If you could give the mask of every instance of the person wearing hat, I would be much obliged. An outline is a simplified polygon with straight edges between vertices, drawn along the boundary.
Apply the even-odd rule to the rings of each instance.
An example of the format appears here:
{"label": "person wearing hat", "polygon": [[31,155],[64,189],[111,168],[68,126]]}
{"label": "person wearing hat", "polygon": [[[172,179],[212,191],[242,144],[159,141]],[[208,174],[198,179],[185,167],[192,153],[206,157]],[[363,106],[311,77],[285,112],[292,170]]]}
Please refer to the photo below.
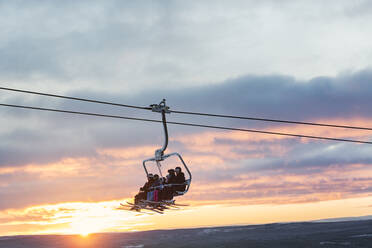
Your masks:
{"label": "person wearing hat", "polygon": [[140,192],[135,196],[134,203],[137,204],[138,204],[140,200],[145,200],[150,187],[151,187],[154,181],[154,177],[152,173],[148,174],[148,180],[144,185],[144,186],[140,188]]}
{"label": "person wearing hat", "polygon": [[168,175],[166,177],[166,183],[169,184],[174,184],[175,182],[175,176],[176,178],[175,170],[173,169],[169,169],[168,171]]}
{"label": "person wearing hat", "polygon": [[176,176],[175,171],[174,169],[170,169],[168,170],[168,174],[166,177],[165,186],[161,193],[161,195],[162,199],[167,200],[172,200],[174,193],[174,188],[173,183],[174,185],[176,181],[175,180]]}

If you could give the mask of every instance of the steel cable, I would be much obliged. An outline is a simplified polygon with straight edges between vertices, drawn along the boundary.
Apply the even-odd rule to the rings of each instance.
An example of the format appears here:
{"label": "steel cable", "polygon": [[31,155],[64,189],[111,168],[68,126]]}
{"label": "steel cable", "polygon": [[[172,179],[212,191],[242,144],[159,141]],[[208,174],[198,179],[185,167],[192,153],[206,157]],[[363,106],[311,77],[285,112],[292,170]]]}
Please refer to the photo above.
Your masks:
{"label": "steel cable", "polygon": [[[317,139],[335,141],[350,142],[355,143],[368,144],[372,144],[372,142],[366,141],[346,139],[327,137],[296,134],[277,132],[259,130],[238,128],[219,126],[208,125],[191,123],[167,121],[168,124],[188,126],[208,128],[219,129],[223,130],[238,131],[249,132],[266,134],[286,136],[302,138]],[[83,112],[68,110],[56,109],[36,107],[30,106],[7,104],[0,103],[0,106],[17,108],[37,110],[44,111],[65,113],[92,116],[111,118],[131,120],[150,122],[163,123],[159,120],[123,116],[102,114],[96,113],[87,112]]]}
{"label": "steel cable", "polygon": [[[260,121],[282,123],[293,124],[306,125],[327,127],[338,128],[352,129],[365,130],[372,131],[372,128],[367,127],[344,125],[321,123],[307,122],[286,120],[252,117],[240,116],[205,113],[184,111],[174,110],[168,110],[172,113],[190,115],[195,115],[212,117],[227,118],[249,120]],[[26,90],[17,89],[5,87],[0,87],[0,90],[4,90],[23,93],[32,94],[51,97],[73,100],[82,101],[93,103],[110,105],[122,107],[132,108],[146,110],[151,110],[151,107],[144,107],[117,103],[104,101],[90,99],[75,97],[60,95],[39,92]]]}

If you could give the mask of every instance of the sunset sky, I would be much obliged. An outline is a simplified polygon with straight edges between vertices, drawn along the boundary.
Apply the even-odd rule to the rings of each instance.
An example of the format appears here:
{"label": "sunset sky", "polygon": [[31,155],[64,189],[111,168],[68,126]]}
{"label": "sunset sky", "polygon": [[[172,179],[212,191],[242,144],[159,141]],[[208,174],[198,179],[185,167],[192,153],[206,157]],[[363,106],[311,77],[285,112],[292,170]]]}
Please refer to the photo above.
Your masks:
{"label": "sunset sky", "polygon": [[[372,2],[367,0],[251,1],[244,0],[222,1],[217,0],[185,1],[88,1],[0,0],[0,87],[8,87],[143,106],[157,103],[165,97],[171,109],[189,111],[358,126],[372,127]],[[162,124],[43,112],[0,107],[0,235],[53,233],[86,235],[95,232],[114,232],[172,228],[298,221],[372,215],[372,145],[308,139],[180,126],[169,126],[170,141],[167,151],[181,153],[194,175],[190,191],[176,201],[191,206],[161,215],[141,215],[116,209],[120,203],[131,199],[146,180],[141,161],[152,156],[163,143]],[[372,131],[320,127],[179,115],[173,113],[166,116],[171,121],[179,121],[309,135],[372,141]],[[145,118],[160,119],[159,113],[0,91],[0,103],[15,104]],[[171,160],[168,166],[177,166]]]}

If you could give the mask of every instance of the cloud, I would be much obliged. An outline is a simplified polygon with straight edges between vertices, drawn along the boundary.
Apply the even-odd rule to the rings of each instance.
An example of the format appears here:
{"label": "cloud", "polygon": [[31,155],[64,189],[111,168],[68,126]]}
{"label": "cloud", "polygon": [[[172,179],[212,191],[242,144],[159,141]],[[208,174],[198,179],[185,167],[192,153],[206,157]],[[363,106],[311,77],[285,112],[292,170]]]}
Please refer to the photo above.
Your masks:
{"label": "cloud", "polygon": [[117,199],[125,197],[130,197],[138,191],[138,187],[145,179],[145,174],[140,162],[142,158],[122,157],[119,159],[108,155],[102,154],[99,158],[90,157],[88,158],[69,158],[58,162],[41,165],[37,164],[32,164],[21,167],[9,167],[0,169],[0,196],[2,200],[0,203],[0,209],[12,208],[16,208],[44,203],[52,203],[76,201],[86,201],[90,202],[102,199]]}
{"label": "cloud", "polygon": [[[259,156],[254,155],[249,151],[256,146],[242,147],[238,154],[234,153],[234,143],[222,147],[218,144],[207,144],[209,151],[201,151],[189,149],[180,151],[193,174],[193,181],[191,189],[185,199],[204,202],[213,200],[217,201],[236,200],[245,201],[248,197],[252,202],[271,203],[284,203],[287,198],[292,202],[319,201],[328,199],[356,197],[371,193],[369,173],[371,162],[357,164],[359,160],[358,154],[347,159],[346,150],[339,150],[331,146],[322,146],[318,147],[314,144],[308,144],[302,149],[308,152],[298,151],[304,144],[293,143],[286,146],[286,150],[271,149],[271,146],[278,147],[276,142],[264,144],[270,148],[256,151]],[[35,164],[19,167],[6,167],[0,170],[0,197],[5,200],[0,202],[0,208],[19,207],[47,203],[55,203],[67,201],[96,201],[132,197],[143,183],[145,176],[141,163],[143,159],[152,156],[156,146],[146,147],[139,147],[99,150],[96,157],[76,158],[71,158],[52,164],[39,165]],[[169,166],[175,168],[175,161],[167,161],[162,164],[165,172]],[[322,161],[322,157],[329,158]]]}
{"label": "cloud", "polygon": [[357,4],[348,9],[344,10],[346,11],[344,12],[352,18],[358,18],[365,15],[370,15],[372,11],[372,5],[370,1],[364,0],[363,1],[359,1],[361,2]]}
{"label": "cloud", "polygon": [[[342,75],[334,78],[330,77],[315,78],[307,82],[299,81],[287,76],[245,76],[228,80],[212,86],[189,87],[185,89],[166,91],[144,91],[136,95],[116,94],[87,91],[69,92],[68,95],[118,102],[131,103],[145,106],[166,97],[172,109],[261,117],[306,121],[334,122],[338,124],[370,126],[371,113],[368,108],[372,93],[368,83],[372,78],[372,70],[364,70],[352,74]],[[19,165],[35,162],[44,163],[56,161],[64,157],[95,156],[97,148],[107,148],[162,144],[161,125],[118,120],[31,111],[8,109],[3,108],[3,117],[8,119],[8,123],[2,127],[2,144],[0,148],[2,166]],[[259,129],[343,138],[368,139],[369,132],[332,129],[285,125],[229,119],[207,118],[170,114],[168,120]],[[134,116],[159,119],[158,114],[144,111],[135,111],[91,104],[32,97],[21,99],[21,104],[128,116]],[[205,132],[205,129],[169,126],[171,137],[179,135]],[[258,137],[257,142],[263,142],[262,139],[280,139],[284,142],[296,142],[297,139],[279,137],[264,135],[258,136],[253,135],[249,137]],[[229,141],[232,137],[215,138],[216,143],[231,142],[238,144],[238,140]],[[8,102],[19,104],[19,94],[14,99],[8,95],[4,99]],[[320,142],[311,141],[308,148],[304,143],[302,150],[317,146],[321,148]],[[255,143],[252,152],[258,149],[267,149],[266,144]],[[353,153],[360,155],[360,151],[368,150],[367,145]],[[365,162],[370,160],[367,151],[359,160],[365,157]],[[349,154],[347,150],[352,146],[345,146],[342,154]],[[248,138],[243,144],[252,144]],[[236,146],[236,151],[242,148]]]}
{"label": "cloud", "polygon": [[126,2],[111,0],[113,1],[64,1],[64,4],[41,1],[14,1],[1,3],[0,14],[2,18],[0,40],[0,79],[11,84],[27,86],[31,84],[43,87],[48,83],[61,90],[72,89],[78,85],[82,88],[87,87],[97,90],[105,90],[109,84],[112,90],[139,91],[145,87],[155,89],[160,85],[167,89],[174,89],[180,86],[208,84],[225,78],[248,74],[284,73],[307,79],[319,75],[335,75],[340,71],[360,69],[370,65],[371,55],[368,42],[372,35],[366,24],[371,23],[370,15],[362,15],[371,6],[365,1],[356,2],[345,1],[329,2],[317,1],[293,3],[288,1],[278,4],[274,1],[235,1],[227,3],[223,1],[184,2],[174,1],[150,2],[144,1]]}
{"label": "cloud", "polygon": [[[172,110],[178,110],[372,127],[371,99],[372,55],[370,48],[372,15],[368,15],[372,5],[367,1],[279,1],[162,1],[70,1],[57,2],[16,0],[10,2],[0,1],[0,84],[4,86],[144,106],[166,99]],[[163,144],[162,125],[158,124],[14,109],[1,107],[0,148],[0,232],[67,230],[78,232],[87,227],[81,226],[82,220],[94,231],[118,231],[117,227],[133,228],[124,216],[111,208],[119,202],[100,202],[133,197],[146,178],[141,161],[152,156],[155,150]],[[371,182],[372,147],[354,144],[169,125],[170,142],[167,150],[182,154],[193,174],[190,191],[181,199],[194,205],[235,204],[241,205],[305,203],[371,196]],[[168,120],[371,141],[371,131],[325,128],[172,114],[167,115]],[[159,113],[0,91],[0,102],[125,116],[160,119]],[[162,163],[164,169],[178,165],[174,160]]]}
{"label": "cloud", "polygon": [[[326,8],[332,2],[314,1],[310,2],[236,1],[227,4],[223,1],[187,2],[105,1],[67,1],[63,3],[39,1],[1,2],[0,15],[4,19],[0,24],[0,80],[10,86],[115,102],[146,106],[165,98],[172,109],[291,120],[320,122],[371,127],[371,113],[370,109],[372,70],[368,69],[372,56],[369,45],[371,35],[369,15],[358,15],[370,9],[367,2],[337,1],[337,8]],[[54,201],[99,200],[103,197],[112,199],[132,194],[143,180],[142,159],[153,154],[153,149],[162,145],[162,126],[157,124],[1,108],[2,124],[0,128],[0,192],[2,208]],[[181,152],[190,162],[196,181],[203,184],[229,182],[233,180],[243,183],[239,176],[255,173],[259,179],[264,175],[283,176],[289,173],[306,179],[333,168],[337,171],[347,169],[351,173],[359,170],[357,165],[370,166],[372,157],[369,146],[246,133],[230,132],[169,125],[170,141],[169,150]],[[335,137],[366,140],[371,140],[370,132],[297,126],[282,124],[170,114],[168,120]],[[106,106],[4,92],[0,92],[0,102],[138,117],[159,119],[159,114]],[[309,192],[317,182],[302,185],[283,182],[279,193],[267,194],[268,199],[276,194],[283,197],[290,194],[289,186],[305,187],[292,192],[298,197],[305,194],[310,200]],[[344,195],[370,192],[370,188],[354,183],[354,188],[344,192],[339,188],[336,174],[329,176],[329,188],[335,187]],[[251,188],[247,187],[233,195],[251,197]],[[236,185],[221,186],[221,193],[236,189]],[[271,185],[258,183],[253,185],[263,190]],[[217,194],[210,198],[224,198]],[[360,181],[369,179],[355,176]],[[328,192],[320,198],[326,200]],[[75,193],[65,194],[66,189]]]}
{"label": "cloud", "polygon": [[[252,204],[273,204],[294,203],[311,202],[367,196],[371,191],[370,183],[372,179],[368,175],[370,165],[360,165],[358,166],[350,165],[342,168],[336,167],[327,168],[321,171],[309,171],[305,174],[297,174],[290,171],[283,171],[273,176],[269,173],[249,172],[234,173],[229,177],[212,179],[207,177],[201,178],[197,175],[193,189],[186,198],[203,202],[212,200],[217,201],[235,200],[248,201]],[[215,174],[210,174],[211,178]]]}

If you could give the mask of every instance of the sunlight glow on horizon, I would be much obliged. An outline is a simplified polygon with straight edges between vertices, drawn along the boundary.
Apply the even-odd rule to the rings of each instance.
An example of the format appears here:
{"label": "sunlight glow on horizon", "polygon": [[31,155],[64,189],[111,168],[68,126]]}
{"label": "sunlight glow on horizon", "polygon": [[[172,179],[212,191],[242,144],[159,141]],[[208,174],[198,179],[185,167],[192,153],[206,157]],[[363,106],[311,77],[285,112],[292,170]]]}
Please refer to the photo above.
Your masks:
{"label": "sunlight glow on horizon", "polygon": [[[167,229],[233,225],[263,224],[277,222],[308,221],[322,219],[371,215],[372,211],[370,204],[372,196],[368,197],[308,203],[293,204],[235,205],[223,204],[199,206],[190,206],[178,211],[166,211],[164,215],[138,215],[138,213],[121,210],[116,210],[124,200],[89,203],[63,203],[51,205],[43,205],[25,209],[0,212],[0,216],[12,216],[15,220],[0,224],[0,235],[52,234],[76,234],[86,238],[91,233],[112,232],[143,231],[157,229]],[[31,226],[27,232],[23,230],[23,226]],[[9,226],[13,226],[13,232],[6,231]],[[339,208],[340,204],[344,208]]]}
{"label": "sunlight glow on horizon", "polygon": [[[0,175],[27,175],[34,180],[58,182],[55,195],[61,192],[60,198],[50,199],[51,204],[35,204],[31,207],[0,210],[0,235],[31,234],[76,234],[86,238],[90,233],[105,232],[121,232],[160,229],[187,228],[208,226],[258,224],[277,222],[304,221],[318,219],[368,215],[372,214],[371,207],[367,202],[371,202],[372,196],[363,190],[368,188],[370,181],[370,164],[331,164],[319,170],[310,164],[305,172],[299,173],[283,170],[276,174],[271,174],[259,169],[250,171],[239,170],[241,167],[248,168],[267,158],[290,159],[288,147],[280,143],[282,137],[276,137],[234,132],[221,132],[207,131],[191,135],[173,136],[171,142],[182,145],[184,149],[182,153],[186,160],[190,160],[191,168],[194,174],[194,180],[188,194],[179,200],[192,205],[180,211],[168,212],[163,215],[142,215],[115,209],[128,199],[106,201],[100,199],[120,199],[117,195],[126,197],[135,193],[144,179],[143,169],[139,162],[146,156],[152,156],[156,146],[138,146],[109,149],[98,149],[96,157],[65,158],[60,161],[47,164],[30,164],[25,166],[0,168]],[[233,178],[221,178],[221,173],[218,178],[204,177],[201,174],[216,170],[223,171],[237,170]],[[337,145],[332,144],[314,152],[337,149]],[[265,150],[260,149],[255,142],[264,142]],[[343,133],[335,130],[331,135],[343,137]],[[297,129],[298,132],[311,133],[311,129]],[[366,123],[370,120],[353,120],[353,123]],[[218,138],[232,143],[217,142]],[[322,130],[319,134],[326,135],[326,131]],[[236,148],[246,149],[240,153]],[[71,190],[71,194],[65,194],[66,190]],[[79,201],[70,200],[73,193],[73,197]],[[127,178],[123,185],[122,178]],[[360,132],[353,132],[358,136]]]}

